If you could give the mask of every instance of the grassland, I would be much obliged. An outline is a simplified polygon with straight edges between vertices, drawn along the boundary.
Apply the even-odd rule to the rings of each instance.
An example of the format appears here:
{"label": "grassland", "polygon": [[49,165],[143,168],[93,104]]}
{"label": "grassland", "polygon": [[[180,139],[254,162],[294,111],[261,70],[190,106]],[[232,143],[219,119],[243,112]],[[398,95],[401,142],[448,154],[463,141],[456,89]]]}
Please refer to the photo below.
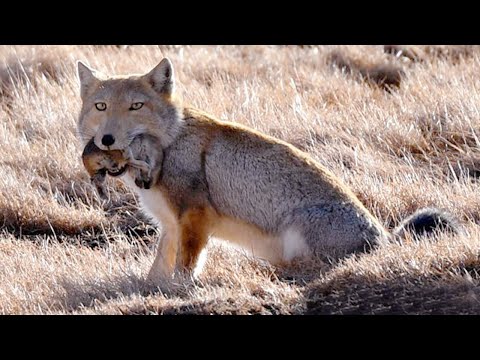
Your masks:
{"label": "grassland", "polygon": [[[0,314],[241,314],[463,314],[480,312],[480,251],[480,140],[480,48],[473,46],[61,46],[0,46]],[[408,238],[401,243],[386,244],[371,253],[352,257],[333,264],[305,260],[285,267],[274,267],[214,238],[204,272],[198,282],[180,278],[168,287],[146,288],[143,281],[153,260],[155,243],[161,230],[151,225],[139,210],[135,195],[115,180],[109,179],[109,200],[102,202],[97,196],[80,161],[81,147],[76,135],[76,117],[80,108],[75,62],[79,59],[106,73],[141,73],[149,70],[167,55],[176,67],[178,91],[184,101],[226,120],[239,122],[287,141],[309,153],[347,183],[371,212],[389,229],[420,207],[435,206],[453,213],[463,224],[466,234],[459,236],[443,234],[419,242]]]}

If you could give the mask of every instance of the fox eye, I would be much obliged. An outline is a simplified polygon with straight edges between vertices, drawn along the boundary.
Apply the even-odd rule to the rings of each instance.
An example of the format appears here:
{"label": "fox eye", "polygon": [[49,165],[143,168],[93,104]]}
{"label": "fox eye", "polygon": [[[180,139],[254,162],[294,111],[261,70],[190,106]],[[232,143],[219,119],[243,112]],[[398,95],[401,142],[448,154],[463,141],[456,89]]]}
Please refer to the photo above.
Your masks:
{"label": "fox eye", "polygon": [[132,104],[129,110],[138,110],[143,107],[144,103],[141,102],[137,102]]}
{"label": "fox eye", "polygon": [[107,107],[106,103],[102,102],[98,102],[100,103],[95,103],[95,106],[97,110],[101,111],[105,111]]}

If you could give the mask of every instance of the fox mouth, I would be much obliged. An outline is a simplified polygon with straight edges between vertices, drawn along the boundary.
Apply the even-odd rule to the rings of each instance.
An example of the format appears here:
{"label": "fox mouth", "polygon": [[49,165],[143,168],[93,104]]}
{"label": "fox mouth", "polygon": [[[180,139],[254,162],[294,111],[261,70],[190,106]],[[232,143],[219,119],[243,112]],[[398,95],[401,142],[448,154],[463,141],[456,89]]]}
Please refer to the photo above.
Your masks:
{"label": "fox mouth", "polygon": [[125,172],[127,169],[127,164],[119,169],[114,171],[110,170],[107,170],[107,172],[110,176],[114,177],[118,177],[125,173]]}

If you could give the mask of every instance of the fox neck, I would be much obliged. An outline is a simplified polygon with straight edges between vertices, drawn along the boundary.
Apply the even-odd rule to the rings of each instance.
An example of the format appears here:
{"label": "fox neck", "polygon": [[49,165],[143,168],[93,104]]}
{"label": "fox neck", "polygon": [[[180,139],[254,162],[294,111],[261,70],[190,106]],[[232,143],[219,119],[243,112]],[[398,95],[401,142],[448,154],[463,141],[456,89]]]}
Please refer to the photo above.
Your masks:
{"label": "fox neck", "polygon": [[166,149],[174,142],[181,132],[182,127],[184,122],[183,117],[183,107],[176,105],[178,106],[173,107],[167,112],[170,112],[163,117],[168,119],[166,127],[161,128],[157,128],[149,131],[151,134],[156,136],[160,141],[162,149]]}

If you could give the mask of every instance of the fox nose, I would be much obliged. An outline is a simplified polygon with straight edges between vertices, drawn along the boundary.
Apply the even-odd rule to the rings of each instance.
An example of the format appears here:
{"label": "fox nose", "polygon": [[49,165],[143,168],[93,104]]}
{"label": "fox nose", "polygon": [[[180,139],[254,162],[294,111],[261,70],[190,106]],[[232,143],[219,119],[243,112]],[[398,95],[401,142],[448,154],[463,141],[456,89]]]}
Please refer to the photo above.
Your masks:
{"label": "fox nose", "polygon": [[111,134],[107,134],[102,137],[102,144],[106,146],[110,146],[114,144],[115,140],[115,139]]}

